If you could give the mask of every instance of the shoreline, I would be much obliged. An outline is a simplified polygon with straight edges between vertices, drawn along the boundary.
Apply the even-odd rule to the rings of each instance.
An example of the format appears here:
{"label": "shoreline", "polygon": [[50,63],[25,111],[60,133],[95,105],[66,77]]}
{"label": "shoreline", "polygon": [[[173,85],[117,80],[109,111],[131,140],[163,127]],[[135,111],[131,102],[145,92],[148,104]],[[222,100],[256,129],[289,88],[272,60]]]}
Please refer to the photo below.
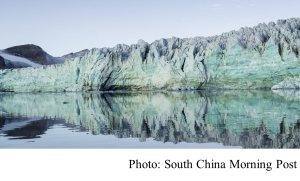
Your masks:
{"label": "shoreline", "polygon": [[287,88],[283,89],[274,89],[268,88],[270,89],[263,88],[261,89],[204,89],[184,90],[117,90],[97,91],[73,91],[53,92],[46,92],[48,91],[42,92],[8,92],[10,91],[4,92],[0,92],[0,96],[2,94],[73,94],[71,93],[80,94],[94,94],[117,93],[115,94],[124,93],[170,93],[174,92],[179,93],[183,93],[192,92],[190,93],[197,92],[215,93],[220,92],[230,92],[239,91],[243,92],[245,91],[249,92],[262,91],[273,91],[271,92],[278,91],[291,91],[291,90],[295,91],[299,91],[300,89],[296,89],[292,88],[288,89]]}

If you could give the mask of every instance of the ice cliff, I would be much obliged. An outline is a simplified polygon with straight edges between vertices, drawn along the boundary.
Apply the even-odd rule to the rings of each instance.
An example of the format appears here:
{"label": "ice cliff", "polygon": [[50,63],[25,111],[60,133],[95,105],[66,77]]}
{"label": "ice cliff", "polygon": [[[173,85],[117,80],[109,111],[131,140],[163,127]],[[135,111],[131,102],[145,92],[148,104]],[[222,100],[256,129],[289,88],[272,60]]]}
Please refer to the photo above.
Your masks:
{"label": "ice cliff", "polygon": [[142,40],[130,46],[119,44],[112,48],[93,49],[83,56],[68,60],[63,65],[53,65],[36,68],[26,68],[15,70],[0,70],[0,91],[29,92],[37,92],[50,91],[59,92],[63,91],[124,90],[162,90],[211,89],[253,89],[264,88],[268,89],[299,88],[300,76],[299,56],[300,48],[300,18],[293,18],[285,20],[278,20],[276,24],[273,22],[260,24],[252,28],[246,27],[237,31],[233,31],[210,37],[181,38],[160,39],[150,44]]}

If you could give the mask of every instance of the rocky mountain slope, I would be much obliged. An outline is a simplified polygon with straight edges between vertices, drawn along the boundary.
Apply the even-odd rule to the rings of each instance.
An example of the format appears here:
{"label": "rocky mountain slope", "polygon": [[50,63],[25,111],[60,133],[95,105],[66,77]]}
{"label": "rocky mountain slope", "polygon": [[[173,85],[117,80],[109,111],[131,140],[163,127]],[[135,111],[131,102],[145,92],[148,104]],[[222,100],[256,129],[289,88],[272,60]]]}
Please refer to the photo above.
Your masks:
{"label": "rocky mountain slope", "polygon": [[233,31],[210,37],[181,38],[160,39],[150,44],[142,40],[130,46],[119,44],[112,48],[93,49],[83,56],[67,61],[63,64],[36,68],[28,68],[17,70],[1,70],[0,75],[0,91],[7,91],[23,92],[58,91],[113,90],[162,90],[211,89],[264,89],[299,88],[300,72],[299,60],[300,44],[300,19],[295,18],[284,20],[278,20],[277,23],[271,22],[267,24],[262,23],[252,28],[242,28],[237,31]]}
{"label": "rocky mountain slope", "polygon": [[8,53],[0,50],[0,58],[1,64],[0,69],[13,69],[17,68],[34,67],[38,67],[43,65],[37,64],[35,63],[30,60],[19,56],[15,56]]}
{"label": "rocky mountain slope", "polygon": [[65,62],[60,58],[56,58],[50,55],[46,52],[40,47],[35,45],[29,44],[27,45],[23,45],[11,47],[4,50],[4,52],[9,53],[9,54],[25,58],[30,60],[35,63],[42,65],[47,65],[63,63]]}
{"label": "rocky mountain slope", "polygon": [[1,63],[0,69],[15,69],[29,67],[40,67],[44,65],[59,64],[64,63],[65,59],[64,59],[60,57],[54,57],[50,55],[41,48],[39,46],[33,45],[19,45],[21,46],[16,46],[8,48],[4,50],[0,50],[0,55],[3,59],[0,59]]}
{"label": "rocky mountain slope", "polygon": [[20,68],[31,67],[30,65],[25,63],[16,61],[12,61],[5,59],[1,56],[0,57],[0,69],[7,69]]}
{"label": "rocky mountain slope", "polygon": [[78,52],[72,53],[74,52],[65,55],[60,58],[62,58],[66,60],[78,57],[81,57],[88,53],[89,53],[90,50],[86,49],[85,49],[83,50],[82,50]]}

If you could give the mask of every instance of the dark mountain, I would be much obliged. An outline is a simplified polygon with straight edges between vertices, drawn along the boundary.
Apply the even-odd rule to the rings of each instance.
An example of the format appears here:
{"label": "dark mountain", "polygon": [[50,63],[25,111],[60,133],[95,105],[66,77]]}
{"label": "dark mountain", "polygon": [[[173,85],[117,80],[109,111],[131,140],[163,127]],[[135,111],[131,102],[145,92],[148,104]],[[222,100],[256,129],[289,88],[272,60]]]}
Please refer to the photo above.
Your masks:
{"label": "dark mountain", "polygon": [[43,65],[59,64],[64,63],[64,61],[63,59],[58,57],[54,57],[50,55],[40,47],[35,45],[29,44],[25,45],[23,45],[11,47],[4,50],[5,52],[10,54],[16,56],[22,57],[30,60],[35,63]]}
{"label": "dark mountain", "polygon": [[61,57],[66,60],[69,59],[76,58],[77,57],[81,57],[90,52],[91,51],[87,49],[83,49],[85,50],[82,50],[78,52],[72,53],[74,52],[65,55],[63,56]]}
{"label": "dark mountain", "polygon": [[0,69],[4,69],[5,67],[5,61],[3,57],[1,55],[0,58]]}
{"label": "dark mountain", "polygon": [[19,68],[30,67],[30,65],[22,62],[12,61],[5,59],[1,56],[0,57],[0,69],[8,69]]}

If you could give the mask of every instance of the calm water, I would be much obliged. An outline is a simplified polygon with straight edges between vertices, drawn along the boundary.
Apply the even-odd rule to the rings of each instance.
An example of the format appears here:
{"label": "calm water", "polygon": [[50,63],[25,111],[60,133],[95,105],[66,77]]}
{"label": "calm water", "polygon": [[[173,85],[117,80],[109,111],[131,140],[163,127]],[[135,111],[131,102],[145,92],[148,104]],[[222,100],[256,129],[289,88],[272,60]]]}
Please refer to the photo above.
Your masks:
{"label": "calm water", "polygon": [[7,148],[300,148],[300,91],[244,91],[196,92],[162,92],[122,93],[89,93],[81,94],[77,93],[9,94],[0,94],[0,148]]}

